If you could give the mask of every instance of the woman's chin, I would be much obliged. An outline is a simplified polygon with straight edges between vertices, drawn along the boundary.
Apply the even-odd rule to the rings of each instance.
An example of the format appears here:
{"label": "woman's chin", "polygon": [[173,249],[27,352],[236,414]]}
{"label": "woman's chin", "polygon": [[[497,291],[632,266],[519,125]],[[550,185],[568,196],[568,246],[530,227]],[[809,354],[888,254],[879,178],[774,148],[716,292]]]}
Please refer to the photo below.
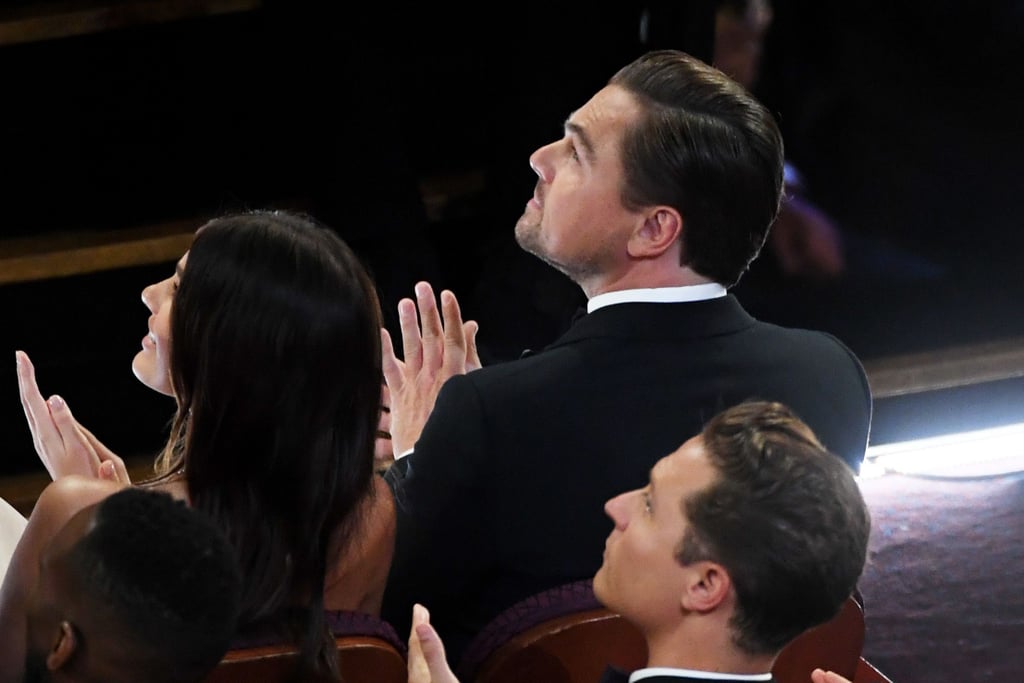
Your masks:
{"label": "woman's chin", "polygon": [[132,364],[132,371],[137,380],[145,386],[156,392],[169,396],[173,396],[167,372],[160,372],[153,362],[150,353],[142,349],[134,358]]}

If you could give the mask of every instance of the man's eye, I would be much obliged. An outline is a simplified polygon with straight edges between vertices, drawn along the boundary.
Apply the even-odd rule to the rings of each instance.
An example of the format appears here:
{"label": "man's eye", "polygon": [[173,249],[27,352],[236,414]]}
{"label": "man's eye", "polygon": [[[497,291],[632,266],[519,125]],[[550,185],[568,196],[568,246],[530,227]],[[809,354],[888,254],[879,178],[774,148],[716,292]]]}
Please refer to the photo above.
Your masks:
{"label": "man's eye", "polygon": [[574,143],[570,141],[569,146],[570,153],[574,161],[579,161],[580,159],[578,151]]}
{"label": "man's eye", "polygon": [[653,511],[652,503],[650,495],[647,493],[643,493],[643,501],[645,512],[649,514]]}

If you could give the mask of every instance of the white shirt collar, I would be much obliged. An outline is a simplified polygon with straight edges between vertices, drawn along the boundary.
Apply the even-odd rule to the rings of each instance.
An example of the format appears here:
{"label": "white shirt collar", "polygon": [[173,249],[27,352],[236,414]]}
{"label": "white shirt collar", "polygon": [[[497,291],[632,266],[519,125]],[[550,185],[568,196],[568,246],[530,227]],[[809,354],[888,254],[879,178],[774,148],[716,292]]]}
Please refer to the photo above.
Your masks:
{"label": "white shirt collar", "polygon": [[597,295],[589,299],[587,305],[587,312],[590,313],[602,307],[614,304],[625,303],[673,303],[701,301],[725,296],[727,292],[724,286],[715,282],[703,284],[684,286],[618,290]]}
{"label": "white shirt collar", "polygon": [[704,679],[712,681],[718,680],[751,681],[769,681],[772,677],[772,673],[742,675],[738,674],[728,674],[676,668],[658,667],[638,669],[629,676],[629,683],[634,683],[643,679],[657,676],[684,677]]}

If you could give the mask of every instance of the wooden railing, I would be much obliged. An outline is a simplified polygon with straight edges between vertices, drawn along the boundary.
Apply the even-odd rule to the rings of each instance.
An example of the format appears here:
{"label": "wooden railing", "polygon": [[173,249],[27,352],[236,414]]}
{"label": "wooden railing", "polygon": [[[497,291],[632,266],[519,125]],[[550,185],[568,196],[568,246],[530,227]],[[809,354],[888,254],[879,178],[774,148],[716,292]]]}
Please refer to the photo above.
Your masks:
{"label": "wooden railing", "polygon": [[99,232],[59,232],[24,238],[9,238],[0,240],[0,285],[41,280],[97,272],[112,269],[174,261],[187,251],[198,222],[194,220],[166,222],[147,226]]}
{"label": "wooden railing", "polygon": [[957,346],[924,352],[888,356],[865,362],[865,367],[875,400],[1024,377],[1024,338],[1009,338],[974,344]]}
{"label": "wooden railing", "polygon": [[169,22],[196,17],[236,13],[258,9],[263,4],[261,0],[66,0],[60,1],[19,3],[12,7],[0,7],[0,46],[20,44],[95,33],[134,26]]}
{"label": "wooden railing", "polygon": [[[184,253],[199,222],[195,220],[157,222],[125,229],[105,231],[81,231],[72,226],[27,237],[9,237],[0,234],[0,285],[41,280],[176,260]],[[10,46],[98,33],[137,26],[153,25],[199,17],[230,14],[257,10],[264,4],[261,0],[51,0],[51,1],[0,3],[0,48]]]}

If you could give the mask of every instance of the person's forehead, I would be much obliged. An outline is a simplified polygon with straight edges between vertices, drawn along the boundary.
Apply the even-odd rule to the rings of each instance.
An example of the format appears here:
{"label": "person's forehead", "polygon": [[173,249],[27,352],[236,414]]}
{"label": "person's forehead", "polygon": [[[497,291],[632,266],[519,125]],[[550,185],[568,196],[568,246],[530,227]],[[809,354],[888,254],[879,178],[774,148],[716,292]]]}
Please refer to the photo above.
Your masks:
{"label": "person's forehead", "polygon": [[597,148],[604,146],[617,146],[618,141],[626,127],[638,117],[640,112],[640,104],[630,92],[620,86],[610,85],[603,88],[579,109],[570,116],[569,121],[580,128],[591,140]]}
{"label": "person's forehead", "polygon": [[706,453],[702,437],[698,435],[683,443],[677,450],[658,461],[651,472],[651,479],[658,490],[674,489],[676,495],[683,496],[702,489],[709,485],[716,478],[717,474]]}

